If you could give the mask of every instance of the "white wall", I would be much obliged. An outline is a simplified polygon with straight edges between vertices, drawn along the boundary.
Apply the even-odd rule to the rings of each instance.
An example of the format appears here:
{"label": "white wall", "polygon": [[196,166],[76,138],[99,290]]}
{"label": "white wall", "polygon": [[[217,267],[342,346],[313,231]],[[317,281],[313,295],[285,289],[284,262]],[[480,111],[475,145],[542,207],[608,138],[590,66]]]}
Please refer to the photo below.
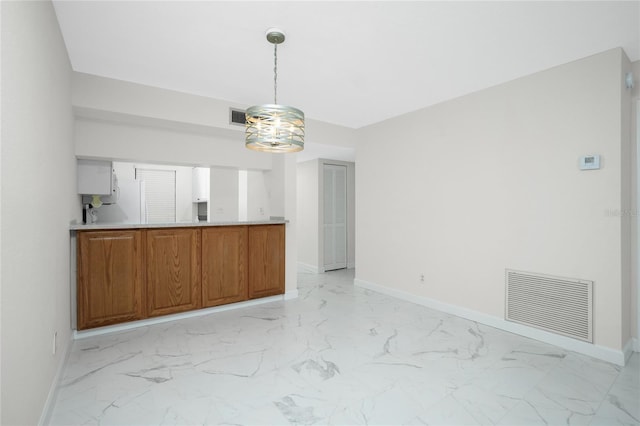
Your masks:
{"label": "white wall", "polygon": [[347,167],[347,183],[348,211],[348,224],[347,222],[348,230],[347,239],[348,249],[348,268],[356,268],[356,210],[356,167],[355,163],[350,163]]}
{"label": "white wall", "polygon": [[305,143],[329,145],[333,147],[352,148],[356,148],[356,138],[357,130],[333,124],[307,119],[305,122]]}
{"label": "white wall", "polygon": [[239,221],[239,182],[237,169],[212,167],[210,170],[210,195],[209,199],[210,207],[210,215],[209,222]]}
{"label": "white wall", "polygon": [[143,125],[129,117],[116,121],[79,116],[75,123],[76,156],[83,158],[100,158],[124,161],[133,161],[190,166],[211,166],[234,167],[262,170],[271,169],[271,156],[245,149],[242,133],[232,133],[231,137],[224,134],[218,135],[213,131],[209,133],[197,132],[190,128],[173,128],[163,127],[163,122],[146,120]]}
{"label": "white wall", "polygon": [[[2,357],[2,344],[1,321],[0,324],[0,395],[3,386],[2,375],[2,365],[1,361]],[[0,255],[0,322],[2,318],[2,259]],[[1,161],[1,154],[0,156],[0,225],[2,223],[2,184]],[[4,119],[0,120],[0,153],[2,149],[2,135],[5,133],[1,132]],[[0,98],[1,98],[2,88],[2,69],[0,65]],[[0,424],[2,421],[2,399],[0,396]],[[1,251],[2,243],[2,227],[0,226],[0,249]],[[0,29],[3,27],[1,25],[2,21],[2,8],[0,5]],[[2,117],[2,107],[4,106],[4,102],[0,102],[0,117]],[[2,33],[0,30],[0,47],[1,47]],[[0,59],[0,63],[1,65],[1,57]]]}
{"label": "white wall", "polygon": [[640,191],[640,174],[638,170],[640,163],[638,148],[640,145],[640,126],[636,123],[640,123],[640,100],[636,100],[634,104],[635,108],[635,122],[636,152],[634,158],[636,158],[636,167],[634,170],[636,174],[635,180],[636,184],[636,188],[634,192],[635,198],[635,209],[634,211],[636,219],[631,225],[636,227],[634,234],[636,243],[631,247],[635,250],[632,257],[632,272],[636,287],[632,287],[631,306],[632,321],[631,328],[631,333],[636,338],[635,347],[635,351],[640,351],[640,276],[639,272],[640,256],[639,244],[640,238],[640,197],[638,192]]}
{"label": "white wall", "polygon": [[256,171],[250,170],[246,172],[247,176],[247,201],[246,205],[247,211],[247,220],[251,221],[268,220],[270,216],[269,200],[265,177],[263,171]]}
{"label": "white wall", "polygon": [[635,140],[631,138],[632,115],[631,92],[624,85],[625,75],[632,71],[631,63],[625,54],[621,52],[619,62],[621,70],[619,83],[621,88],[619,102],[621,115],[619,135],[621,142],[621,209],[622,213],[621,218],[621,270],[622,274],[621,285],[621,320],[622,348],[632,337],[633,318],[636,314],[631,312],[632,304],[632,293],[634,285],[632,281],[632,249],[637,243],[632,227],[633,218],[632,209],[635,205],[635,190],[634,171],[637,166],[635,160]]}
{"label": "white wall", "polygon": [[229,107],[239,107],[229,102],[81,73],[73,73],[72,100],[77,119],[75,126],[76,153],[79,157],[175,164],[190,166],[215,166],[265,170],[271,169],[271,157],[245,149],[243,128],[228,124]]}
{"label": "white wall", "polygon": [[[281,160],[282,155],[270,154],[274,163],[273,169],[264,173],[264,179],[267,190],[268,201],[270,206],[270,215],[274,217],[285,217],[285,181],[284,162],[278,160]],[[288,157],[295,157],[296,154],[287,154]]]}
{"label": "white wall", "polygon": [[[73,73],[73,103],[76,114],[80,118],[76,125],[76,152],[78,156],[154,162],[163,162],[168,157],[173,164],[230,167],[251,170],[271,170],[271,157],[244,148],[244,133],[242,127],[228,124],[229,107],[245,108],[245,106],[224,101],[81,73]],[[310,119],[306,119],[306,142],[349,148],[353,148],[355,144],[355,130]]]}
{"label": "white wall", "polygon": [[318,219],[319,209],[319,183],[318,160],[312,160],[297,164],[297,212],[298,216],[297,221],[297,232],[299,237],[298,248],[298,262],[302,268],[316,273],[319,271],[318,258],[319,236],[320,236]]}
{"label": "white wall", "polygon": [[[51,2],[1,2],[2,18],[2,131],[1,172],[2,176],[1,213],[2,304],[1,311],[1,396],[2,416],[0,423],[7,425],[37,425],[70,339],[70,245],[69,222],[81,218],[80,198],[76,193],[76,163],[73,144],[73,116],[71,106],[70,80],[71,68]],[[53,335],[57,332],[57,353],[52,355]]]}
{"label": "white wall", "polygon": [[225,101],[164,89],[87,74],[75,72],[73,76],[73,86],[72,101],[75,108],[97,112],[110,112],[123,115],[116,118],[118,122],[129,117],[142,117],[163,120],[166,124],[173,123],[180,128],[188,129],[187,125],[194,125],[190,129],[209,128],[225,129],[238,134],[241,140],[243,133],[241,127],[229,124],[229,107],[243,108],[243,106]]}
{"label": "white wall", "polygon": [[[84,109],[84,113],[101,112],[114,112],[131,117],[150,118],[164,121],[167,126],[173,124],[177,128],[187,128],[205,130],[214,128],[230,131],[224,134],[236,134],[239,141],[243,139],[242,127],[228,124],[229,107],[244,108],[248,106],[210,98],[101,77],[82,73],[73,73],[73,105],[78,109]],[[305,141],[344,147],[355,147],[355,130],[341,126],[310,119],[305,119]],[[262,159],[261,153],[249,152],[256,158]],[[116,121],[121,121],[124,117],[115,117]]]}
{"label": "white wall", "polygon": [[[296,187],[297,189],[296,154],[272,154],[274,167],[271,172],[265,174],[267,185],[271,192],[270,204],[271,206],[271,215],[284,217],[289,221],[286,225],[285,232],[286,258],[285,259],[285,299],[296,297],[298,293],[297,286],[298,243],[297,232]],[[274,197],[279,201],[274,204]],[[276,193],[276,198],[272,195]]]}
{"label": "white wall", "polygon": [[248,179],[246,170],[238,170],[239,201],[238,199],[239,219],[241,221],[246,221],[248,216]]}
{"label": "white wall", "polygon": [[[357,279],[498,318],[504,318],[504,268],[594,280],[594,342],[599,346],[620,350],[624,344],[622,303],[623,285],[622,221],[619,215],[607,213],[622,208],[621,128],[622,50],[615,49],[361,129],[357,154],[357,210],[356,215]],[[578,171],[579,156],[599,153],[604,161],[601,171]],[[420,274],[425,274],[425,284],[419,281]]]}
{"label": "white wall", "polygon": [[639,224],[640,218],[640,198],[638,194],[640,187],[638,168],[640,164],[638,145],[640,145],[640,126],[637,125],[640,121],[640,61],[637,61],[632,64],[632,72],[634,76],[635,83],[634,87],[631,91],[631,96],[632,100],[631,104],[632,108],[631,132],[630,136],[632,140],[635,140],[635,144],[632,143],[631,156],[635,160],[635,167],[632,167],[632,180],[636,183],[635,188],[632,192],[632,206],[634,206],[632,217],[635,216],[635,220],[631,222],[632,233],[635,237],[632,244],[632,266],[631,270],[632,276],[632,280],[635,284],[631,290],[631,333],[636,339],[636,350],[640,352],[640,312],[637,311],[640,306],[640,277],[638,269],[638,265],[640,262],[640,252],[638,249],[639,236],[640,228]]}

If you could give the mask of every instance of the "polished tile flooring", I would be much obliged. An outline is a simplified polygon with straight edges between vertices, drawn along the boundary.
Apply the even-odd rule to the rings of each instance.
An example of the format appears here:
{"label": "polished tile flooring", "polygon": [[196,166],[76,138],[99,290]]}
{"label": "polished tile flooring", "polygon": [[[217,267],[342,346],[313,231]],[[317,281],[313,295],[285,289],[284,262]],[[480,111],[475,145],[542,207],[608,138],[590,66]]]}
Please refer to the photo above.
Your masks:
{"label": "polished tile flooring", "polygon": [[640,424],[640,364],[637,352],[624,368],[353,286],[353,272],[342,270],[319,275],[299,274],[299,299],[224,312],[75,341],[59,389],[50,424],[59,425],[279,425],[283,424],[390,425],[491,425]]}

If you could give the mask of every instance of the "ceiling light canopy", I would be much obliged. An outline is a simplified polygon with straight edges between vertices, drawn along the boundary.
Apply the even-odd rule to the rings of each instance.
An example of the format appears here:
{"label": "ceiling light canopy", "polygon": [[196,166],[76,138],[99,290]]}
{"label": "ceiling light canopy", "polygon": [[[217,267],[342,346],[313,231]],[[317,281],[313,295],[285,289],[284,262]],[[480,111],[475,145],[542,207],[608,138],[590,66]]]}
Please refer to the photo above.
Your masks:
{"label": "ceiling light canopy", "polygon": [[258,151],[276,153],[297,152],[304,149],[304,112],[294,107],[277,104],[277,46],[285,41],[285,33],[277,28],[267,30],[266,37],[268,41],[274,45],[274,103],[254,106],[247,109],[246,114],[245,146],[250,149]]}

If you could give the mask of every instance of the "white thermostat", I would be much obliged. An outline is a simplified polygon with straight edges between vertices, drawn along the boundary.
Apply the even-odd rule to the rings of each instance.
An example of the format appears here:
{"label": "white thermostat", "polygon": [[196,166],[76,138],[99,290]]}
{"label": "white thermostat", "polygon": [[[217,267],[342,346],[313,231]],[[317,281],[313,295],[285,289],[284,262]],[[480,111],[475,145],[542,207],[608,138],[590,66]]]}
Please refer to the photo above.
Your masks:
{"label": "white thermostat", "polygon": [[580,157],[579,166],[580,170],[595,170],[600,169],[600,155],[588,155]]}

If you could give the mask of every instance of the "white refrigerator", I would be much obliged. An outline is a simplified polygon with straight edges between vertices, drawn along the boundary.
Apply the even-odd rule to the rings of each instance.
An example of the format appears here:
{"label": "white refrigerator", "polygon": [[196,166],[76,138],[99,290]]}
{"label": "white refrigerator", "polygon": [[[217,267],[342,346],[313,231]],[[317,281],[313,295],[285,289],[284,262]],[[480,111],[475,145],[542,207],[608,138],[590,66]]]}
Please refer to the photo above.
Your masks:
{"label": "white refrigerator", "polygon": [[145,194],[145,182],[137,179],[133,180],[122,180],[118,179],[118,189],[116,192],[116,203],[108,205],[104,204],[97,209],[98,223],[140,224],[147,224],[147,214]]}

